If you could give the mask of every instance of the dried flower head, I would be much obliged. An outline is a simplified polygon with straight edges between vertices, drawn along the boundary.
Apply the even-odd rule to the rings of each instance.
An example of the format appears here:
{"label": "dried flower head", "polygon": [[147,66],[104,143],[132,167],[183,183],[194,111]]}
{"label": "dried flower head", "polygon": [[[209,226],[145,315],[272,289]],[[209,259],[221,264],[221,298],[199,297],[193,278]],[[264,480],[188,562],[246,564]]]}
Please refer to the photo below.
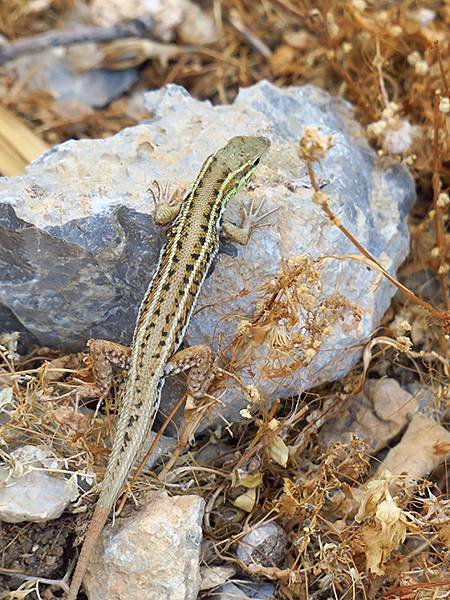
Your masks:
{"label": "dried flower head", "polygon": [[426,75],[428,72],[429,68],[427,62],[424,60],[420,60],[415,63],[414,68],[416,74],[422,76]]}
{"label": "dried flower head", "polygon": [[352,0],[352,4],[355,9],[361,12],[363,12],[366,10],[367,6],[367,4],[365,0]]}
{"label": "dried flower head", "polygon": [[381,137],[385,130],[387,126],[387,121],[383,119],[380,120],[372,123],[368,125],[367,129],[367,133],[370,138],[377,138]]}
{"label": "dried flower head", "polygon": [[[370,124],[367,128],[367,133],[369,138],[376,139],[386,153],[391,154],[403,154],[409,150],[417,133],[417,128],[413,126],[405,119],[399,116],[400,107],[396,103],[390,102],[383,111],[381,119]],[[415,53],[409,56],[410,62],[416,60]]]}
{"label": "dried flower head", "polygon": [[410,338],[409,337],[400,335],[396,339],[397,342],[400,346],[402,350],[406,352],[411,351],[412,347],[412,342]]}
{"label": "dried flower head", "polygon": [[323,159],[333,145],[334,141],[334,135],[323,135],[317,127],[308,126],[303,129],[303,134],[300,140],[299,147],[299,156],[304,160],[319,161]]}
{"label": "dried flower head", "polygon": [[450,202],[450,198],[448,193],[440,193],[437,201],[437,205],[441,208],[445,208],[449,206]]}
{"label": "dried flower head", "polygon": [[254,404],[259,403],[259,402],[261,398],[260,393],[258,389],[255,385],[251,384],[245,387],[245,393],[247,397],[253,405]]}
{"label": "dried flower head", "polygon": [[394,335],[397,337],[404,335],[406,332],[411,331],[411,323],[401,315],[396,315],[396,316],[390,325],[390,327]]}
{"label": "dried flower head", "polygon": [[239,334],[246,334],[250,331],[251,327],[251,322],[247,320],[243,319],[238,323],[237,327]]}
{"label": "dried flower head", "polygon": [[240,415],[245,419],[251,419],[253,418],[251,413],[249,409],[251,408],[250,405],[246,405],[248,406],[244,409],[240,410]]}
{"label": "dried flower head", "polygon": [[440,98],[439,109],[442,113],[446,114],[450,112],[450,98],[446,96],[444,96]]}
{"label": "dried flower head", "polygon": [[403,154],[410,148],[416,135],[417,129],[413,126],[405,119],[398,119],[390,121],[384,132],[383,148],[390,154]]}
{"label": "dried flower head", "polygon": [[437,258],[440,254],[440,250],[439,246],[434,246],[436,247],[433,247],[430,253],[432,258]]}
{"label": "dried flower head", "polygon": [[394,37],[399,37],[403,32],[403,30],[401,26],[399,25],[393,25],[388,28],[389,33]]}
{"label": "dried flower head", "polygon": [[422,7],[414,11],[411,11],[409,14],[410,17],[424,27],[428,25],[433,22],[436,17],[436,12],[428,8]]}
{"label": "dried flower head", "polygon": [[408,55],[407,60],[410,65],[413,66],[422,59],[420,53],[417,51],[413,51]]}

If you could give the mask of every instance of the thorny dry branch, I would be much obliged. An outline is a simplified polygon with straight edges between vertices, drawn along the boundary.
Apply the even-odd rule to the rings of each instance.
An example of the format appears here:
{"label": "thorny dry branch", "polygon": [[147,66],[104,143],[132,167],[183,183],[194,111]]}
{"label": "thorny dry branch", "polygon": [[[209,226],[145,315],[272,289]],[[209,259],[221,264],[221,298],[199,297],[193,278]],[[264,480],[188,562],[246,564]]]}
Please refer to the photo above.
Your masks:
{"label": "thorny dry branch", "polygon": [[[450,310],[440,311],[415,294],[388,272],[376,259],[353,235],[334,214],[331,209],[326,194],[321,190],[313,169],[313,162],[315,159],[305,151],[301,149],[300,156],[305,162],[310,180],[314,191],[313,200],[320,205],[323,211],[334,225],[339,228],[369,262],[375,268],[381,272],[388,280],[411,300],[440,322],[445,334],[450,335]],[[447,273],[441,273],[440,278],[443,291],[447,293]],[[441,231],[441,226],[436,225],[436,229],[441,233],[441,237],[443,237],[443,230]],[[436,197],[439,197],[440,189],[440,184],[437,186]],[[449,301],[447,297],[445,301],[445,307]],[[446,278],[443,284],[442,277]],[[442,224],[442,219],[437,221]]]}

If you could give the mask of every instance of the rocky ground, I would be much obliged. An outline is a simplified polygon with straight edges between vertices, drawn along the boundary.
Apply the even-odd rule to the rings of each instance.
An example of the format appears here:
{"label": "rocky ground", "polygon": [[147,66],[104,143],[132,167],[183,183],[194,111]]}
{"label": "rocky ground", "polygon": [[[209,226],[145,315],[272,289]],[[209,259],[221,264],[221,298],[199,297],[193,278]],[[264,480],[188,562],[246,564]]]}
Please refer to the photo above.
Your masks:
{"label": "rocky ground", "polygon": [[[450,505],[448,497],[449,417],[448,171],[449,43],[450,4],[375,6],[362,2],[310,6],[276,0],[258,4],[243,2],[39,2],[21,3],[11,0],[0,8],[0,21],[5,41],[24,40],[0,46],[0,87],[8,117],[0,111],[0,171],[9,177],[0,178],[0,594],[6,599],[64,597],[107,463],[124,373],[117,371],[112,392],[104,403],[78,401],[76,392],[93,379],[84,343],[91,337],[130,343],[138,307],[157,262],[165,231],[153,221],[158,188],[177,199],[193,180],[204,159],[234,135],[264,135],[271,139],[271,150],[249,185],[231,203],[225,217],[238,224],[244,209],[259,207],[268,214],[243,248],[223,238],[218,258],[202,290],[185,344],[206,343],[217,352],[223,372],[200,403],[185,402],[185,380],[180,376],[167,379],[156,427],[146,442],[149,452],[143,472],[131,480],[107,527],[88,571],[80,598],[165,600],[341,598],[443,598],[449,589]],[[37,145],[16,142],[21,129],[5,126],[18,116]],[[75,23],[90,44],[66,43]],[[25,163],[47,146],[48,150],[24,170]],[[131,14],[138,21],[122,23]]]}

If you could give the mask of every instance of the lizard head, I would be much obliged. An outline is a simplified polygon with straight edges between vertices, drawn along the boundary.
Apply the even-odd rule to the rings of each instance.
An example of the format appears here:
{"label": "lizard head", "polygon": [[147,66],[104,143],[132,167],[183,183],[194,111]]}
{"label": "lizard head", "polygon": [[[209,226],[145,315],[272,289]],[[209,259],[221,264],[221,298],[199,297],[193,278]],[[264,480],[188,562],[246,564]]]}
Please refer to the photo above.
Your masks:
{"label": "lizard head", "polygon": [[221,158],[231,171],[229,172],[235,172],[240,177],[245,177],[247,171],[252,171],[258,166],[270,147],[270,142],[267,138],[260,136],[237,136],[230,139],[227,144],[216,153],[216,156]]}
{"label": "lizard head", "polygon": [[270,147],[270,142],[267,138],[259,136],[237,136],[230,139],[226,145],[215,153],[216,160],[223,166],[228,190],[233,195],[246,183],[260,163]]}

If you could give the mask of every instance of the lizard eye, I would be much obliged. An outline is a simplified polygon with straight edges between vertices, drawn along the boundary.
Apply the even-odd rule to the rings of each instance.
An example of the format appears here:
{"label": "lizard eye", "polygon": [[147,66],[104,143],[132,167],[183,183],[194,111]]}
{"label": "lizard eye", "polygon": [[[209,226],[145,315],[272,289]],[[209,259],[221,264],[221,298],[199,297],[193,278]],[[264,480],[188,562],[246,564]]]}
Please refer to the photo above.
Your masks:
{"label": "lizard eye", "polygon": [[255,159],[253,163],[254,168],[255,167],[258,166],[261,160],[261,157],[259,157]]}

